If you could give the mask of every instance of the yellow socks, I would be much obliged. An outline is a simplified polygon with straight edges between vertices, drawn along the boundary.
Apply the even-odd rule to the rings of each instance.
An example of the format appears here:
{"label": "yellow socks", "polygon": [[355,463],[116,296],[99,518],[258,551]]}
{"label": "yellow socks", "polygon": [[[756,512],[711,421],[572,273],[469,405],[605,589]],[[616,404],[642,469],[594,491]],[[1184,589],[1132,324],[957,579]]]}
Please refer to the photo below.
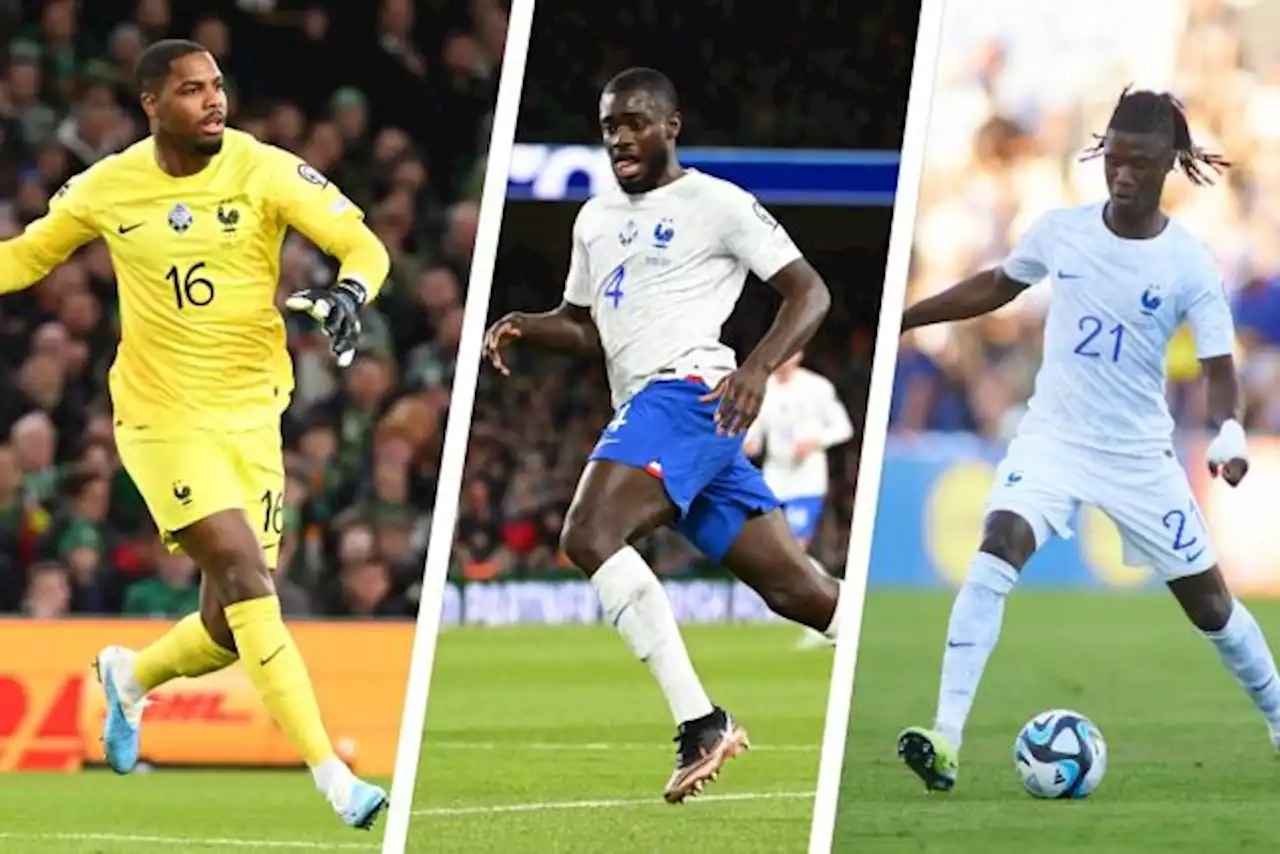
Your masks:
{"label": "yellow socks", "polygon": [[198,613],[192,613],[183,618],[164,635],[138,653],[133,666],[133,678],[141,692],[147,692],[177,677],[192,678],[223,669],[237,660],[236,654],[216,643],[207,632]]}
{"label": "yellow socks", "polygon": [[[283,621],[278,597],[269,596],[233,604],[224,610],[245,670],[271,716],[297,749],[308,766],[317,769],[336,756],[324,727],[306,667]],[[225,668],[237,660],[237,654],[217,644],[210,636],[196,612],[181,619],[163,636],[139,652],[134,660],[131,691],[136,690],[137,698],[177,677],[193,678]]]}
{"label": "yellow socks", "polygon": [[224,611],[240,653],[240,660],[269,713],[298,751],[308,766],[315,768],[336,755],[324,726],[305,664],[284,623],[278,598],[273,595],[231,604]]}

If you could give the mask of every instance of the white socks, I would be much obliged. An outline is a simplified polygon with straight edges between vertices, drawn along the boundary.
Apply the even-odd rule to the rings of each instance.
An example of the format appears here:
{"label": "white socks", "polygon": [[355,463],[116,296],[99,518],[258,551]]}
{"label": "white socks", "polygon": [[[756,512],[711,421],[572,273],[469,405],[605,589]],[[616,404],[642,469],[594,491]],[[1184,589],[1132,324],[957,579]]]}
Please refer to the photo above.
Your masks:
{"label": "white socks", "polygon": [[701,718],[715,710],[693,668],[668,599],[660,582],[640,554],[632,547],[626,546],[607,559],[591,578],[607,618],[616,628],[634,654],[647,664],[668,702],[672,716],[679,723]]}
{"label": "white socks", "polygon": [[1215,645],[1224,664],[1249,695],[1270,726],[1274,738],[1280,734],[1280,681],[1274,659],[1258,624],[1242,603],[1234,600],[1231,614],[1225,626],[1217,632],[1204,632],[1205,636]]}
{"label": "white socks", "polygon": [[829,640],[834,641],[838,640],[844,601],[844,581],[837,579],[838,587],[836,605],[829,625],[823,630],[822,634]]}
{"label": "white socks", "polygon": [[320,764],[310,769],[317,789],[337,808],[345,808],[345,803],[340,803],[349,792],[351,783],[354,779],[354,775],[346,764],[336,756],[332,756]]}
{"label": "white socks", "polygon": [[[943,662],[935,728],[959,750],[964,726],[986,663],[999,638],[1006,598],[1018,581],[1019,574],[1011,565],[987,553],[977,553],[952,607]],[[1272,654],[1258,624],[1242,603],[1235,601],[1228,621],[1220,631],[1203,633],[1215,646],[1224,664],[1248,694],[1271,728],[1273,739],[1280,747],[1280,677]]]}
{"label": "white socks", "polygon": [[950,741],[957,751],[960,747],[963,729],[971,708],[985,665],[999,638],[1006,598],[1018,580],[1018,572],[1007,562],[980,551],[972,561],[968,575],[955,600],[951,612],[943,661],[935,728]]}

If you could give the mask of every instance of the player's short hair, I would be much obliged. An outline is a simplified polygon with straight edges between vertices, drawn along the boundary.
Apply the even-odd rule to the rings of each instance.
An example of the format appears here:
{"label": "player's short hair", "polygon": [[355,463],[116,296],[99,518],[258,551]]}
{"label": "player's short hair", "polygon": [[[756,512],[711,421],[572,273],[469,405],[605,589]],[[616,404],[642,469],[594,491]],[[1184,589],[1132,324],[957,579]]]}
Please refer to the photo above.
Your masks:
{"label": "player's short hair", "polygon": [[679,99],[675,88],[670,78],[658,70],[647,67],[632,67],[615,74],[604,86],[604,93],[643,92],[651,94],[663,104],[671,113],[679,109]]}
{"label": "player's short hair", "polygon": [[163,39],[155,42],[142,51],[137,62],[134,78],[139,91],[155,93],[162,87],[169,75],[173,61],[190,54],[207,52],[206,48],[197,42],[185,39]]}
{"label": "player's short hair", "polygon": [[[1199,186],[1212,185],[1214,174],[1219,175],[1231,165],[1223,156],[1200,148],[1192,139],[1183,104],[1171,93],[1137,90],[1127,86],[1118,100],[1108,124],[1108,130],[1139,133],[1163,133],[1169,136],[1178,167],[1189,180]],[[1104,137],[1094,134],[1097,143],[1083,153],[1081,160],[1093,159],[1103,154]]]}

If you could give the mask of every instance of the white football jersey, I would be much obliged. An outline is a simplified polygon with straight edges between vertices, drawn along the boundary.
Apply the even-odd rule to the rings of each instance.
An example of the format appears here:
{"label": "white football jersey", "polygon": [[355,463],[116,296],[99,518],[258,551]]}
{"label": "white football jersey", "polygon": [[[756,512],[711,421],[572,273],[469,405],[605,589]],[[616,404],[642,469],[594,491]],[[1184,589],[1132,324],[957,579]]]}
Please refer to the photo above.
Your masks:
{"label": "white football jersey", "polygon": [[[829,471],[826,450],[851,439],[854,431],[847,410],[839,399],[834,386],[828,379],[811,370],[799,367],[785,383],[776,376],[770,377],[760,414],[747,433],[747,447],[753,455],[763,445],[762,473],[767,483],[779,500],[784,502],[800,498],[821,497],[827,494]],[[801,442],[813,442],[817,447],[801,459],[796,455]]]}
{"label": "white football jersey", "polygon": [[1031,285],[1048,278],[1053,285],[1046,319],[1043,360],[1018,433],[1048,435],[1068,443],[1101,451],[1133,455],[1158,454],[1170,449],[1174,424],[1166,400],[1166,354],[1171,337],[1184,321],[1190,322],[1199,359],[1232,354],[1234,347],[1234,327],[1222,280],[1207,249],[1181,225],[1171,219],[1161,234],[1148,240],[1122,239],[1103,223],[1104,202],[1050,211],[1036,219],[1002,267],[1009,278]]}
{"label": "white football jersey", "polygon": [[615,408],[654,379],[698,376],[711,386],[736,368],[735,352],[720,341],[722,327],[740,297],[749,270],[765,281],[802,255],[783,227],[747,192],[729,182],[689,169],[681,178],[646,194],[630,195],[615,187],[584,203],[575,220],[571,261],[564,296],[567,303],[590,308],[604,351]]}

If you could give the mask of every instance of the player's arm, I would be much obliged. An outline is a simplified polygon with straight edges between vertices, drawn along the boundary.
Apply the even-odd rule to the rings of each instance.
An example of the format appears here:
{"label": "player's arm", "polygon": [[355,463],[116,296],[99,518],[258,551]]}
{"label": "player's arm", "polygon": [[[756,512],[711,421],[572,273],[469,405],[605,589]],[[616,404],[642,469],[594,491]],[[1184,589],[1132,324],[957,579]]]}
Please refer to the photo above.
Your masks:
{"label": "player's arm", "polygon": [[1009,303],[1024,291],[1029,285],[1012,277],[1001,267],[994,267],[980,272],[934,295],[921,300],[904,310],[902,332],[928,325],[968,319],[989,313]]}
{"label": "player's arm", "polygon": [[731,436],[749,428],[759,413],[769,375],[808,343],[829,311],[832,297],[826,283],[804,257],[781,224],[751,195],[742,191],[736,191],[726,196],[721,214],[725,245],[730,254],[742,261],[756,276],[770,284],[782,297],[782,303],[771,326],[735,372],[724,379],[706,399],[719,401],[716,418],[721,430]]}
{"label": "player's arm", "polygon": [[1195,339],[1197,353],[1207,384],[1208,416],[1218,432],[1206,450],[1206,460],[1210,471],[1215,477],[1220,473],[1231,486],[1236,486],[1248,471],[1248,449],[1246,435],[1242,425],[1241,398],[1234,356],[1235,336],[1233,319],[1220,278],[1206,257],[1185,311]]}
{"label": "player's arm", "polygon": [[590,312],[592,284],[585,246],[579,228],[581,211],[573,229],[571,256],[563,299],[556,308],[540,313],[514,312],[506,314],[490,327],[485,336],[483,355],[504,375],[510,373],[503,357],[503,349],[517,339],[544,350],[582,356],[595,356],[602,352],[598,331]]}
{"label": "player's arm", "polygon": [[293,227],[324,252],[339,261],[340,267],[335,283],[328,287],[308,288],[291,295],[286,302],[288,308],[310,314],[324,326],[339,364],[345,366],[353,359],[361,330],[359,315],[362,308],[377,296],[391,267],[387,249],[365,223],[363,212],[334,185],[303,161],[282,150],[264,146],[262,155],[269,170],[270,200],[281,224]]}
{"label": "player's arm", "polygon": [[905,309],[902,332],[918,327],[973,318],[989,313],[1011,302],[1031,285],[1044,279],[1049,274],[1046,247],[1050,215],[1046,214],[1034,221],[1002,264],[982,271],[939,293],[922,300]]}
{"label": "player's arm", "polygon": [[601,353],[599,335],[588,307],[563,300],[560,305],[549,311],[536,313],[514,312],[503,319],[515,326],[516,337],[541,349],[568,354],[591,356]]}
{"label": "player's arm", "polygon": [[25,289],[40,280],[81,246],[97,236],[97,231],[90,219],[90,215],[68,183],[60,189],[50,203],[49,211],[43,216],[29,224],[19,236],[0,242],[0,293],[8,293]]}
{"label": "player's arm", "polygon": [[822,278],[803,256],[783,226],[750,194],[740,192],[729,199],[724,211],[725,241],[730,252],[747,265],[750,270],[776,290],[782,297],[782,303],[771,326],[744,361],[743,366],[770,374],[808,343],[828,313],[831,302],[830,291]]}
{"label": "player's arm", "polygon": [[1207,383],[1208,412],[1211,425],[1220,430],[1228,421],[1241,421],[1241,405],[1237,372],[1233,355],[1226,354],[1202,359],[1200,361]]}
{"label": "player's arm", "polygon": [[782,303],[771,326],[744,361],[744,366],[750,365],[768,374],[808,344],[830,310],[831,296],[827,284],[804,257],[796,257],[766,280],[782,297]]}

